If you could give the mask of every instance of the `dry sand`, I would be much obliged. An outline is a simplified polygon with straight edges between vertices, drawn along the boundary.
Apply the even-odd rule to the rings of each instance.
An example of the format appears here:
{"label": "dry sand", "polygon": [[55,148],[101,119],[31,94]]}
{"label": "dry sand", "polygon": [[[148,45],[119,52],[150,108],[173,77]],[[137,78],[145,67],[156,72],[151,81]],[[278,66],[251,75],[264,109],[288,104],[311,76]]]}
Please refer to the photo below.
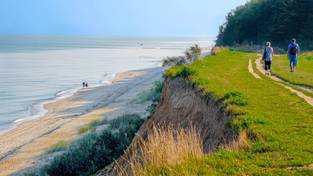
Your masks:
{"label": "dry sand", "polygon": [[162,68],[153,68],[144,70],[124,72],[117,75],[110,85],[95,87],[94,88],[82,89],[72,96],[68,98],[64,99],[45,105],[48,112],[45,116],[19,124],[17,127],[5,133],[0,135],[0,175],[8,175],[30,166],[36,165],[36,159],[46,150],[53,145],[61,141],[69,141],[75,139],[78,135],[79,128],[96,120],[106,118],[113,118],[126,113],[138,113],[143,116],[147,115],[146,108],[151,102],[137,103],[133,101],[142,92],[151,89],[152,83],[160,79],[163,71]]}

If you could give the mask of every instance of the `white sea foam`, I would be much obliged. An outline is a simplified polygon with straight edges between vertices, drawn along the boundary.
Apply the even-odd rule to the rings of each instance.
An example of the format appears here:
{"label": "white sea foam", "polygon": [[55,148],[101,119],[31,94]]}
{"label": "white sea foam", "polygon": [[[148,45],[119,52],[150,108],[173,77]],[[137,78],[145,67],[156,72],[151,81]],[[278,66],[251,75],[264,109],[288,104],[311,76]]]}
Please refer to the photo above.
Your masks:
{"label": "white sea foam", "polygon": [[[80,90],[82,89],[81,87],[77,87],[77,88],[68,89],[60,91],[55,94],[54,98],[50,99],[51,100],[46,100],[39,103],[34,104],[29,107],[31,116],[20,118],[14,121],[14,123],[18,124],[25,121],[30,120],[32,120],[43,116],[47,114],[48,112],[48,110],[44,108],[45,105],[51,103],[55,102],[62,99],[68,98],[72,96]],[[107,85],[112,84],[112,80],[114,79],[116,74],[104,74],[102,80],[99,81],[99,84],[96,84],[92,86],[89,87],[91,88],[96,87],[103,86]]]}
{"label": "white sea foam", "polygon": [[[110,40],[100,41],[101,45],[94,46],[84,48],[84,46],[78,48],[71,46],[63,48],[64,44],[62,43],[56,48],[60,50],[53,50],[55,46],[45,46],[46,38],[41,41],[42,44],[38,50],[37,46],[27,46],[21,48],[21,44],[17,43],[15,53],[14,48],[10,47],[10,53],[0,52],[0,78],[2,85],[0,88],[0,131],[6,128],[22,122],[26,120],[40,117],[46,114],[47,110],[44,109],[44,105],[48,103],[72,96],[82,87],[81,82],[87,81],[90,87],[100,86],[110,84],[116,73],[131,70],[149,68],[159,66],[162,59],[167,56],[173,56],[182,55],[186,48],[195,43],[194,40],[185,42],[181,41],[176,42],[164,40],[158,41],[125,40],[118,43]],[[139,47],[139,43],[143,43],[143,47]],[[29,39],[31,43],[35,39]],[[76,43],[81,43],[85,40],[82,40]],[[31,52],[25,51],[30,48]],[[99,43],[98,39],[95,44]],[[144,49],[145,47],[152,49]]]}

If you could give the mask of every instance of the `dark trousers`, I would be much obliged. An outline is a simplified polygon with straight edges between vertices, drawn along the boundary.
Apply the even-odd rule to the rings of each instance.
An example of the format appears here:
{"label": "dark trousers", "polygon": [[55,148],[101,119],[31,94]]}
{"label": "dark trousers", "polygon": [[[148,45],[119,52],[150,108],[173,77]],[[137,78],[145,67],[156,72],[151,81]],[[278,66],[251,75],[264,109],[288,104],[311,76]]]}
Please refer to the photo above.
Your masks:
{"label": "dark trousers", "polygon": [[271,69],[272,61],[265,61],[265,70],[270,70]]}

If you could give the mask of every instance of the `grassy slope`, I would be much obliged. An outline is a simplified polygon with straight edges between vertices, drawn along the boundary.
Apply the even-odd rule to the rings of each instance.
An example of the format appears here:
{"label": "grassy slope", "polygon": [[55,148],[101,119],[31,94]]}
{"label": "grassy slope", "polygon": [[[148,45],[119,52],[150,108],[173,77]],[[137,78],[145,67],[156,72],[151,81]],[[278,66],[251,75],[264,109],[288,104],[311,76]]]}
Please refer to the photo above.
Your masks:
{"label": "grassy slope", "polygon": [[[210,154],[204,158],[196,159],[189,159],[184,163],[174,166],[170,166],[165,169],[159,168],[152,169],[151,174],[160,173],[172,175],[241,175],[245,174],[252,175],[304,175],[313,174],[313,170],[303,169],[298,169],[292,170],[287,168],[294,167],[302,167],[313,163],[313,108],[306,103],[300,98],[267,78],[263,77],[263,80],[257,80],[247,72],[248,59],[255,59],[257,54],[248,54],[239,52],[227,51],[215,56],[213,56],[197,62],[187,67],[191,80],[196,83],[202,88],[212,93],[219,99],[223,97],[231,91],[237,91],[243,93],[248,99],[248,104],[244,106],[229,105],[232,110],[243,112],[244,114],[236,117],[231,124],[242,131],[246,128],[251,129],[259,138],[254,141],[250,141],[251,148],[246,151],[231,151],[221,150],[215,153]],[[167,75],[174,77],[181,73],[182,67],[176,67],[167,71]]]}
{"label": "grassy slope", "polygon": [[272,69],[273,73],[286,80],[292,83],[303,85],[305,85],[313,87],[313,53],[304,53],[299,57],[298,66],[295,73],[290,73],[289,70],[289,61],[286,55],[281,55],[274,57],[273,65],[274,64]]}

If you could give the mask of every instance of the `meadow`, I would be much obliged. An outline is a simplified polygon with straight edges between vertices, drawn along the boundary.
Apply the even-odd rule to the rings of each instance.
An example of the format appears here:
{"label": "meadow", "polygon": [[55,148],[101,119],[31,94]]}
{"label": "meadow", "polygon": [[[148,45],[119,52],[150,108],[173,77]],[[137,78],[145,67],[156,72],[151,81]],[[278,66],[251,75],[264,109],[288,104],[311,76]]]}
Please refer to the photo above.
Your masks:
{"label": "meadow", "polygon": [[291,83],[306,86],[313,87],[313,53],[311,52],[308,52],[301,54],[298,60],[298,65],[295,73],[290,74],[289,70],[289,60],[286,55],[279,55],[274,57],[273,60],[273,68],[272,70],[273,74],[274,74],[282,79]]}
{"label": "meadow", "polygon": [[[235,147],[231,144],[221,147],[217,152],[211,153],[202,157],[187,157],[179,163],[145,168],[145,175],[228,175],[312,175],[313,151],[313,144],[311,140],[313,136],[313,108],[295,94],[277,84],[269,78],[262,75],[255,69],[262,79],[257,79],[249,73],[247,67],[250,59],[254,61],[258,57],[256,53],[248,53],[227,50],[221,52],[214,56],[210,56],[187,66],[179,66],[168,69],[166,75],[175,79],[175,77],[184,77],[197,84],[198,88],[214,95],[215,100],[224,102],[233,114],[232,120],[225,124],[230,128],[237,132],[238,136],[239,147]],[[306,72],[308,77],[313,75]]]}

